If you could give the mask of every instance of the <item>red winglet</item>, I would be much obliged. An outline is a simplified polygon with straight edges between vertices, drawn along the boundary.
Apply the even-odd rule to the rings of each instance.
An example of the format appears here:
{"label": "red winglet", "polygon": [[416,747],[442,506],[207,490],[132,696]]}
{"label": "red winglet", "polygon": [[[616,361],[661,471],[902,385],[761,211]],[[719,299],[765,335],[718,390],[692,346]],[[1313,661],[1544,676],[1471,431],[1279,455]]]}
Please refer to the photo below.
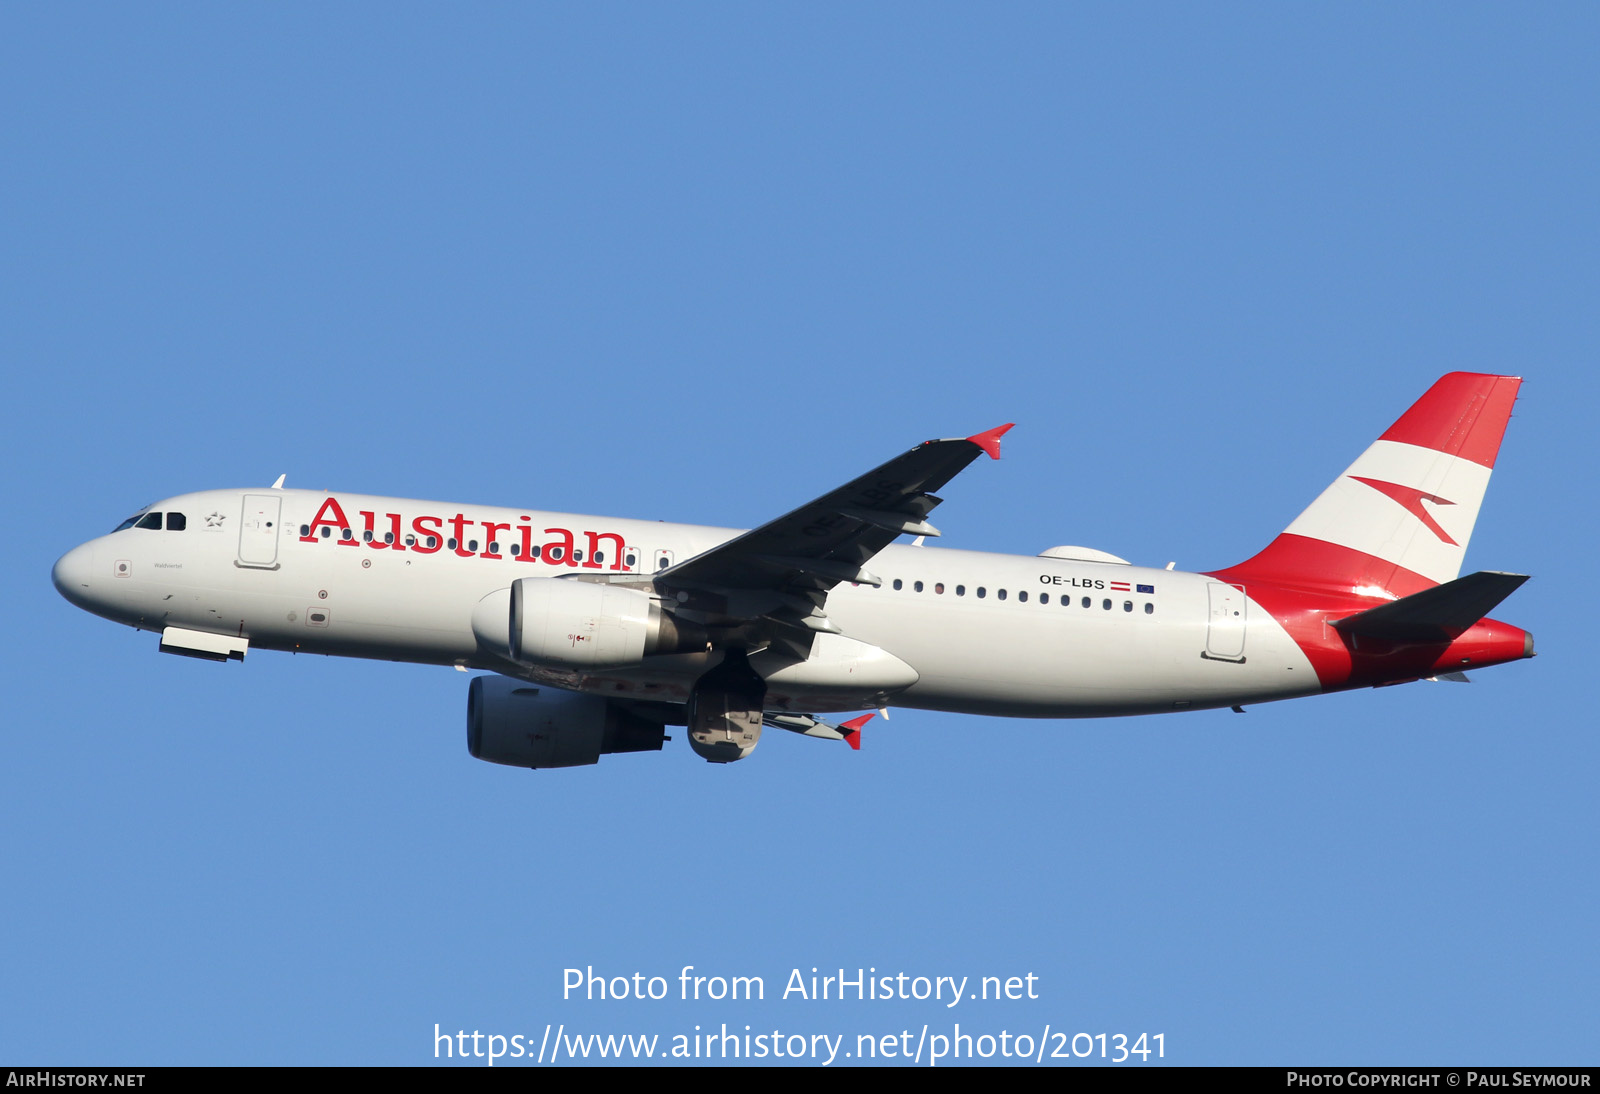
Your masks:
{"label": "red winglet", "polygon": [[992,458],[998,460],[1000,456],[1000,437],[1013,427],[1015,423],[1008,423],[971,436],[966,439],[977,445]]}
{"label": "red winglet", "polygon": [[873,712],[843,723],[840,727],[844,732],[844,738],[853,750],[860,750],[860,729],[874,716]]}

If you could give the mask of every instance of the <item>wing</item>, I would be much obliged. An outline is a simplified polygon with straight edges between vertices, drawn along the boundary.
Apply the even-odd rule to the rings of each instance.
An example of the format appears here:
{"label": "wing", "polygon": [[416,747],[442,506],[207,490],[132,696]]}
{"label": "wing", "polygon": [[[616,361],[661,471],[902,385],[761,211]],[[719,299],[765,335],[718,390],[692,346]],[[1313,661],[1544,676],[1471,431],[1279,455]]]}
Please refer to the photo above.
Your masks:
{"label": "wing", "polygon": [[841,581],[876,585],[882,582],[865,567],[871,558],[900,535],[939,536],[925,518],[942,500],[933,494],[984,452],[999,459],[999,439],[1012,425],[1007,424],[967,438],[931,440],[790,513],[653,575],[655,586],[688,609],[734,619],[760,618],[789,630],[838,633],[821,610],[828,592]]}

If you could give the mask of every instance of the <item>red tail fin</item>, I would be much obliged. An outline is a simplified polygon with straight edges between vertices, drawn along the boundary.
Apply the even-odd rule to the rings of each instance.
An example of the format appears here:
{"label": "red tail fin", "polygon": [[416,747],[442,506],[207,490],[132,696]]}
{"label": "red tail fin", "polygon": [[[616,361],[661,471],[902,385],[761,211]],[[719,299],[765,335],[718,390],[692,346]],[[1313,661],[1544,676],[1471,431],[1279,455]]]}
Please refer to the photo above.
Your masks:
{"label": "red tail fin", "polygon": [[1214,576],[1235,583],[1305,587],[1393,600],[1456,578],[1460,567],[1518,390],[1521,378],[1454,372],[1441,378],[1266,548],[1252,558]]}

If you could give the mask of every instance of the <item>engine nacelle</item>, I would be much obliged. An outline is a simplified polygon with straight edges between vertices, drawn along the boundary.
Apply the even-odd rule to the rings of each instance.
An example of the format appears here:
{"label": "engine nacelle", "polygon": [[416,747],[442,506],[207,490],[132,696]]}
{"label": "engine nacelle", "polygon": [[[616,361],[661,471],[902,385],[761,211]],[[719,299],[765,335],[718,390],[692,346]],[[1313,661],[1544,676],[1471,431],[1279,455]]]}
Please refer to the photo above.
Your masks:
{"label": "engine nacelle", "polygon": [[663,612],[650,595],[635,589],[575,580],[551,578],[521,578],[510,587],[486,595],[474,611],[472,625],[479,642],[515,662],[575,668],[602,668],[636,664],[649,654],[682,652],[705,648],[705,632]]}
{"label": "engine nacelle", "polygon": [[549,687],[541,687],[501,676],[478,676],[469,685],[467,728],[468,752],[476,758],[510,766],[537,768],[569,767],[596,764],[601,754],[661,750],[665,738],[664,727],[622,710],[603,698]]}

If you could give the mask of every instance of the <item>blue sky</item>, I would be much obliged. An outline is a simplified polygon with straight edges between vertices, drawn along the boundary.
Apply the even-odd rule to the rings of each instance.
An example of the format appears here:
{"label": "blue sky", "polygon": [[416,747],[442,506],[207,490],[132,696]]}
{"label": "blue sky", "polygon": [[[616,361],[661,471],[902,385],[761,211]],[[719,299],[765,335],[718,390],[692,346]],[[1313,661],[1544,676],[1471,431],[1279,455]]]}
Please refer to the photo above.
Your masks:
{"label": "blue sky", "polygon": [[[1600,184],[1593,6],[751,5],[9,6],[0,15],[0,335],[13,534],[0,541],[8,592],[0,820],[0,1063],[432,1063],[434,1030],[691,1034],[695,1026],[854,1036],[916,1031],[1158,1033],[1175,1063],[1594,1063],[1597,1053],[1597,755],[1583,629],[1591,612]],[[1527,377],[1467,563],[1535,576],[1496,614],[1536,634],[1539,659],[1481,673],[1471,686],[1417,684],[1229,712],[1112,721],[1020,722],[903,711],[870,725],[861,752],[771,731],[750,761],[714,768],[675,743],[580,770],[526,773],[473,761],[463,748],[466,679],[448,670],[254,653],[242,667],[157,656],[156,641],[72,609],[48,583],[53,559],[153,499],[195,489],[270,483],[743,526],[767,520],[919,441],[1016,421],[1002,462],[977,464],[943,492],[945,546],[1026,553],[1077,542],[1152,565],[1221,568],[1262,546],[1441,373],[1461,369]],[[1038,999],[961,1005],[779,999],[791,969],[1038,978]],[[707,975],[763,976],[768,998],[756,1003],[562,1001],[562,969],[676,977],[685,964]]]}

